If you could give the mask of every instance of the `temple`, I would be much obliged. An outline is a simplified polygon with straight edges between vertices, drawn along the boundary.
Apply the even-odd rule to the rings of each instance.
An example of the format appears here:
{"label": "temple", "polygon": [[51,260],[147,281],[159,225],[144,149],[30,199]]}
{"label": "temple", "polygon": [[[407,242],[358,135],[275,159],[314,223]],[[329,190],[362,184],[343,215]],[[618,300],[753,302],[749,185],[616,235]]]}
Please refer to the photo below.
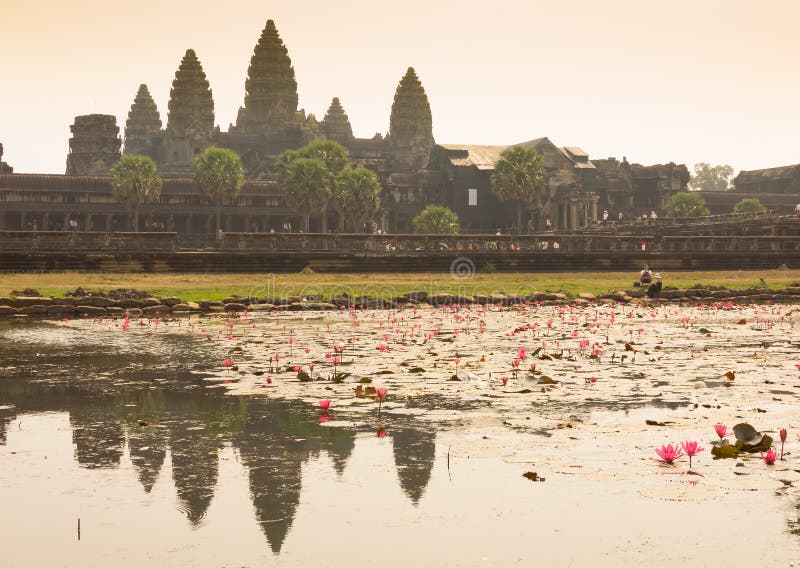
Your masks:
{"label": "temple", "polygon": [[[0,161],[0,198],[6,206],[0,214],[0,229],[67,228],[73,220],[85,230],[122,230],[128,227],[128,214],[113,198],[108,172],[122,153],[148,155],[156,162],[165,184],[159,203],[142,206],[141,229],[157,226],[187,234],[208,234],[212,229],[213,207],[201,198],[192,180],[194,158],[212,145],[231,149],[240,154],[248,180],[239,196],[223,207],[223,226],[226,231],[268,231],[290,225],[298,228],[302,212],[287,207],[274,168],[278,154],[316,140],[335,140],[347,148],[354,166],[370,168],[377,174],[382,189],[381,208],[373,221],[384,230],[395,233],[411,232],[411,219],[429,204],[447,205],[458,214],[463,232],[495,232],[498,228],[519,232],[544,229],[546,225],[559,230],[575,230],[595,223],[603,210],[630,216],[652,211],[663,212],[673,194],[685,190],[690,176],[686,166],[673,163],[646,166],[613,159],[593,159],[578,146],[558,146],[546,136],[510,145],[490,146],[436,143],[433,134],[433,115],[424,86],[413,66],[399,80],[389,115],[388,133],[367,138],[355,137],[343,101],[334,96],[322,120],[298,107],[298,84],[290,55],[272,19],[268,21],[252,52],[244,87],[244,97],[235,122],[224,131],[216,125],[213,92],[197,53],[189,48],[180,62],[172,83],[165,124],[146,84],[139,85],[128,114],[121,139],[115,116],[95,114],[75,117],[65,176],[17,174]],[[503,150],[517,145],[533,149],[542,156],[548,179],[541,209],[528,213],[525,227],[515,227],[514,203],[502,202],[491,192],[491,176]],[[736,184],[753,192],[796,192],[800,182],[797,167],[741,173]],[[327,208],[328,219],[312,218],[311,231],[339,225],[335,207]],[[711,203],[730,208],[730,197],[709,195]]]}

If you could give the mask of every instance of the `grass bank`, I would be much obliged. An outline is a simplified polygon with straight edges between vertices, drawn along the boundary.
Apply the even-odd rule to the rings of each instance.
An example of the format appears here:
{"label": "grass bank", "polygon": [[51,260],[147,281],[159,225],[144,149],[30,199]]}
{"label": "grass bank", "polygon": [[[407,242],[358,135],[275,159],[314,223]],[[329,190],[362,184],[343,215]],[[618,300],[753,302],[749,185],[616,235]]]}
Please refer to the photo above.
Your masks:
{"label": "grass bank", "polygon": [[[300,274],[264,275],[252,274],[146,274],[138,273],[118,274],[83,272],[60,272],[56,273],[16,273],[0,274],[0,296],[10,296],[12,291],[32,288],[47,296],[61,297],[79,287],[89,290],[108,290],[118,288],[133,288],[146,291],[157,297],[176,296],[188,301],[220,299],[231,295],[273,297],[320,294],[327,296],[344,292],[356,296],[361,295],[387,297],[415,290],[466,294],[555,292],[560,291],[572,294],[581,292],[602,293],[630,288],[638,275],[630,272],[528,273],[477,274],[469,278],[458,279],[447,273],[381,274]],[[800,270],[760,270],[756,271],[708,271],[672,272],[663,274],[665,286],[684,288],[699,284],[739,289],[763,287],[762,278],[770,288],[779,289],[800,282]]]}

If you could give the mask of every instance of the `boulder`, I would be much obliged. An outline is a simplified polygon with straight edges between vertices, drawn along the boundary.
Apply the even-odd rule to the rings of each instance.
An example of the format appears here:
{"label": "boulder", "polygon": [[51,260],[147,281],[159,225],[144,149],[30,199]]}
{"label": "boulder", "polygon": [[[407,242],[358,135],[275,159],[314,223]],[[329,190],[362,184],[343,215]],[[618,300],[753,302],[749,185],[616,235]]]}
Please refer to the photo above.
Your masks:
{"label": "boulder", "polygon": [[257,304],[251,304],[249,307],[249,311],[256,312],[265,312],[272,311],[276,308],[273,304],[269,303],[261,303]]}
{"label": "boulder", "polygon": [[59,316],[68,315],[72,316],[75,312],[75,306],[69,305],[54,304],[54,305],[47,306],[47,315],[61,315]]}
{"label": "boulder", "polygon": [[48,297],[32,297],[18,296],[14,302],[14,306],[18,308],[41,305],[48,305],[52,303],[52,298]]}
{"label": "boulder", "polygon": [[97,307],[102,307],[107,308],[113,306],[117,306],[117,301],[113,299],[104,297],[98,297],[100,296],[91,298],[91,304]]}
{"label": "boulder", "polygon": [[240,303],[232,302],[224,304],[224,311],[233,312],[243,312],[247,310],[247,305]]}
{"label": "boulder", "polygon": [[161,299],[161,303],[167,306],[172,307],[179,304],[183,303],[181,299],[176,297],[167,297]]}
{"label": "boulder", "polygon": [[7,316],[16,315],[19,311],[15,308],[10,306],[4,305],[0,305],[0,316]]}
{"label": "boulder", "polygon": [[117,301],[117,305],[123,308],[140,308],[144,306],[144,304],[142,301],[133,299],[125,299]]}
{"label": "boulder", "polygon": [[135,318],[142,316],[143,312],[143,310],[139,308],[127,308],[125,311],[128,317]]}
{"label": "boulder", "polygon": [[18,308],[19,313],[29,315],[47,315],[47,306],[43,304],[40,305],[30,305]]}
{"label": "boulder", "polygon": [[73,308],[76,304],[76,300],[73,298],[52,298],[52,305],[72,306]]}
{"label": "boulder", "polygon": [[420,302],[425,301],[428,296],[427,291],[421,290],[414,290],[416,291],[411,291],[403,295],[403,298]]}
{"label": "boulder", "polygon": [[13,307],[15,305],[15,301],[13,298],[7,297],[0,297],[0,306],[9,306]]}
{"label": "boulder", "polygon": [[[795,286],[792,286],[785,288],[784,292],[787,294],[794,295],[800,295],[800,287]],[[2,299],[0,299],[0,304],[2,304]]]}
{"label": "boulder", "polygon": [[75,314],[79,317],[87,317],[106,316],[106,309],[101,307],[93,306],[81,305],[75,307]]}
{"label": "boulder", "polygon": [[455,303],[455,297],[448,293],[437,293],[428,297],[428,301],[431,305],[438,306],[447,306],[451,305]]}
{"label": "boulder", "polygon": [[141,301],[141,306],[139,307],[145,308],[150,307],[161,306],[162,304],[160,300],[157,298],[151,297],[145,299]]}
{"label": "boulder", "polygon": [[596,298],[594,294],[592,293],[582,292],[577,295],[578,299],[580,299],[590,301],[594,301]]}
{"label": "boulder", "polygon": [[201,301],[197,302],[201,310],[207,310],[213,307],[224,308],[224,304],[220,301],[199,300]]}
{"label": "boulder", "polygon": [[200,311],[200,307],[198,303],[194,302],[186,302],[182,303],[176,304],[172,306],[172,313],[179,312],[195,312]]}
{"label": "boulder", "polygon": [[120,317],[124,315],[126,309],[116,306],[110,306],[106,308],[107,314],[111,317]]}

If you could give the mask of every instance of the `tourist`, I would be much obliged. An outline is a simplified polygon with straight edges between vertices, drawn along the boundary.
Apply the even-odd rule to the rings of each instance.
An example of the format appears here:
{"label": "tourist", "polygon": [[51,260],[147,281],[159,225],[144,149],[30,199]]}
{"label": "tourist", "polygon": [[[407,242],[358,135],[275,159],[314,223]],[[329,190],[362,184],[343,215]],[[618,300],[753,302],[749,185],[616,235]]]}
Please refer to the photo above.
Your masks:
{"label": "tourist", "polygon": [[653,277],[655,281],[648,287],[646,294],[651,299],[655,299],[660,293],[662,289],[662,276],[658,273],[654,273]]}
{"label": "tourist", "polygon": [[651,284],[653,275],[650,270],[648,265],[644,265],[643,269],[640,272],[640,277],[639,281],[640,285],[643,284]]}
{"label": "tourist", "polygon": [[608,211],[606,210],[604,210],[602,214],[602,219],[603,223],[606,223],[608,221],[609,215]]}
{"label": "tourist", "polygon": [[650,213],[650,223],[651,225],[655,225],[657,217],[656,213],[653,209]]}
{"label": "tourist", "polygon": [[623,217],[624,217],[622,212],[619,212],[618,216],[618,220],[621,224],[623,221]]}
{"label": "tourist", "polygon": [[794,211],[797,216],[800,217],[800,202],[798,202],[795,207]]}
{"label": "tourist", "polygon": [[545,222],[546,230],[548,231],[552,230],[552,225],[550,217],[547,217]]}
{"label": "tourist", "polygon": [[531,219],[529,219],[527,223],[527,234],[532,234],[534,231],[535,230],[533,220]]}

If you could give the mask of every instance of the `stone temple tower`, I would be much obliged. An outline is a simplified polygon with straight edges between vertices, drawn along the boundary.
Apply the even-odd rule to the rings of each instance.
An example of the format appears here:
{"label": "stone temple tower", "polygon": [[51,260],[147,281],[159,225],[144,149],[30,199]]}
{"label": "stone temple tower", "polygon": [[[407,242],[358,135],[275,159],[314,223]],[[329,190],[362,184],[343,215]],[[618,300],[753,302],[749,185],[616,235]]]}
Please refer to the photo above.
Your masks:
{"label": "stone temple tower", "polygon": [[70,128],[73,135],[69,142],[69,152],[66,165],[66,174],[77,176],[106,175],[120,157],[121,140],[119,136],[119,128],[116,123],[116,117],[112,115],[93,114],[89,115],[76,116],[74,123]]}
{"label": "stone temple tower", "polygon": [[428,164],[430,153],[435,144],[432,132],[432,118],[430,106],[424,89],[414,70],[411,66],[398,85],[391,110],[389,140],[392,163],[396,167],[402,169],[417,169],[424,168]]}
{"label": "stone temple tower", "polygon": [[156,163],[160,160],[162,124],[156,105],[146,85],[142,84],[139,89],[129,112],[125,128],[124,145],[124,154],[133,154],[150,156]]}
{"label": "stone temple tower", "polygon": [[297,82],[288,51],[280,37],[273,21],[268,20],[252,55],[245,86],[246,91],[244,105],[239,111],[235,130],[251,134],[269,135],[281,131],[289,121],[294,119],[298,104]]}
{"label": "stone temple tower", "polygon": [[335,97],[332,101],[322,123],[327,138],[341,143],[345,143],[353,138],[352,128],[349,119],[340,102],[339,98]]}
{"label": "stone temple tower", "polygon": [[201,64],[193,49],[187,50],[175,75],[170,94],[168,118],[162,153],[162,163],[165,168],[176,170],[187,170],[192,168],[195,157],[211,144],[214,133],[214,104],[211,89]]}

